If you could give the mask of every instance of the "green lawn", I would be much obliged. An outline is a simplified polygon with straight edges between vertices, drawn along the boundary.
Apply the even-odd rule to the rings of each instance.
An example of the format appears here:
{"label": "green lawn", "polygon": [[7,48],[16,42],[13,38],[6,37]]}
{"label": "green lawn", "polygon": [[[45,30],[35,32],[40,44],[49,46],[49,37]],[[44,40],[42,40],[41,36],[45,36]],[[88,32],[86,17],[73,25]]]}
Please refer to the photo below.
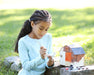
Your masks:
{"label": "green lawn", "polygon": [[[79,44],[83,47],[86,53],[85,58],[85,65],[89,65],[94,63],[94,59],[93,61],[94,55],[94,37],[94,7],[90,7],[92,8],[77,9],[73,9],[69,10],[69,9],[64,10],[50,9],[45,9],[47,10],[51,13],[53,21],[53,24],[49,30],[49,33],[51,33],[53,37],[53,50],[57,53],[56,56],[60,55],[59,54],[58,50],[63,46],[66,44],[78,43]],[[17,75],[17,73],[12,71],[4,66],[3,63],[4,58],[13,55],[19,55],[15,53],[14,52],[14,45],[18,34],[25,20],[29,19],[29,18],[35,9],[8,9],[6,10],[0,10],[0,75]]]}

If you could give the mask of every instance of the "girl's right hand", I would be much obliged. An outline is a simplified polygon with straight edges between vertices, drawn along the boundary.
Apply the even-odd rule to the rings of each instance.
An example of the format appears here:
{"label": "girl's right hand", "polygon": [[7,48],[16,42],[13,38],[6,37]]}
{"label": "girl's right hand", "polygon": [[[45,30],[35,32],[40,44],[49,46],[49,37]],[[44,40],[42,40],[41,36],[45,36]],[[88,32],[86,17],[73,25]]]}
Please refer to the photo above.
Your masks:
{"label": "girl's right hand", "polygon": [[40,54],[42,59],[45,59],[46,51],[46,47],[45,49],[42,45],[42,47],[40,47]]}

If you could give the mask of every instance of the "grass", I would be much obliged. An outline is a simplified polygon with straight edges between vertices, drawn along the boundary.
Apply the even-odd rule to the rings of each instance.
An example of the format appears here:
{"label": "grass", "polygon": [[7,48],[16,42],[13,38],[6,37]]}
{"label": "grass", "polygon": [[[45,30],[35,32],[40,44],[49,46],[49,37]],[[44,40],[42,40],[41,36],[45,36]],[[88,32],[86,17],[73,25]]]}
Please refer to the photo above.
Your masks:
{"label": "grass", "polygon": [[[53,25],[51,27],[48,32],[52,34],[53,38],[53,50],[57,53],[56,56],[60,55],[59,54],[58,50],[63,46],[67,44],[71,44],[76,43],[80,44],[84,49],[86,53],[85,58],[85,65],[90,65],[94,63],[94,55],[93,57],[94,51],[93,52],[94,46],[94,15],[94,7],[90,7],[92,8],[76,9],[70,9],[72,10],[67,9],[63,10],[51,9],[45,9],[47,10],[51,13],[53,21]],[[25,20],[29,19],[29,18],[35,9],[9,9],[5,10],[0,10],[0,75],[17,75],[17,72],[13,72],[9,69],[8,69],[3,65],[3,61],[5,57],[6,57],[14,55],[19,55],[15,53],[14,52],[14,44],[18,34]]]}

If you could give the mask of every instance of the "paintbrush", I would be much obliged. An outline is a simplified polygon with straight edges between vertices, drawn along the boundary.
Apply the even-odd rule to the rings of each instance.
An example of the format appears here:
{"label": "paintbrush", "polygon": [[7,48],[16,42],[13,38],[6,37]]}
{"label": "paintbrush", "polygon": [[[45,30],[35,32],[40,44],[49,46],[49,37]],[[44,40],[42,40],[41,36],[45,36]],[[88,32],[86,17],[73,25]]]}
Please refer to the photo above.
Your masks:
{"label": "paintbrush", "polygon": [[[50,54],[48,54],[47,50],[46,52],[46,56],[45,54],[46,57],[51,56],[53,57],[57,54],[54,52]],[[40,46],[40,47],[44,47],[45,48],[42,44],[42,42],[41,44],[39,40],[37,41]]]}

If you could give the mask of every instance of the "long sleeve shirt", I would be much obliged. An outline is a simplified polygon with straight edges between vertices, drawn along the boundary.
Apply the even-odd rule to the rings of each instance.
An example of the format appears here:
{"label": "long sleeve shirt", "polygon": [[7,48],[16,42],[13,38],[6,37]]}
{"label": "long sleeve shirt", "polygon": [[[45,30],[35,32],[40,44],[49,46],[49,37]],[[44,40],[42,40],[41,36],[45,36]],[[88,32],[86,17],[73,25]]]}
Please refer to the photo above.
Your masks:
{"label": "long sleeve shirt", "polygon": [[52,54],[52,36],[51,35],[47,33],[48,34],[46,34],[40,39],[35,39],[31,38],[27,35],[21,38],[18,43],[18,49],[20,60],[21,60],[22,68],[19,72],[18,75],[43,75],[43,74],[45,71],[45,67],[49,68],[51,67],[48,67],[47,62],[48,62],[48,58],[47,57],[44,59],[41,58],[40,53],[40,47],[42,46],[46,48],[48,50],[46,51],[48,54]]}

